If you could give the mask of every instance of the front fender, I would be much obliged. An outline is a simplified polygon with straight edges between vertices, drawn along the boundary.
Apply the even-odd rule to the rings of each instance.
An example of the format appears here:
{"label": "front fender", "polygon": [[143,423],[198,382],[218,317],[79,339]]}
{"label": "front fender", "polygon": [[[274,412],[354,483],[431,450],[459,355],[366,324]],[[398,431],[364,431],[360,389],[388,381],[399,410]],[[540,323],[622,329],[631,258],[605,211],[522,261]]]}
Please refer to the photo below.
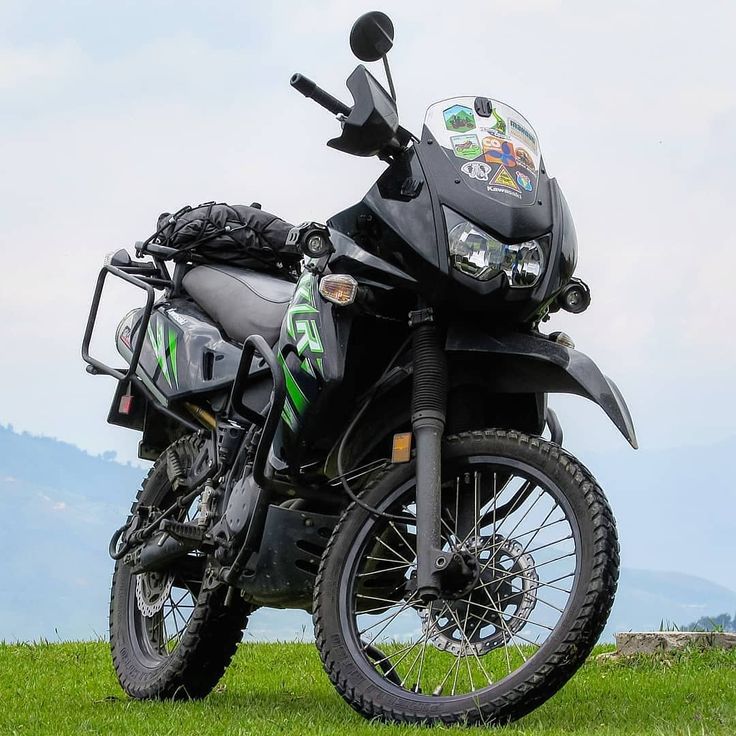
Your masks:
{"label": "front fender", "polygon": [[638,445],[631,415],[623,397],[614,382],[603,374],[590,358],[577,350],[568,348],[544,337],[519,333],[509,333],[490,335],[477,328],[462,324],[456,324],[449,327],[446,340],[446,350],[450,352],[485,353],[493,356],[493,369],[487,376],[487,381],[496,392],[503,393],[569,393],[583,396],[599,405],[635,450]]}

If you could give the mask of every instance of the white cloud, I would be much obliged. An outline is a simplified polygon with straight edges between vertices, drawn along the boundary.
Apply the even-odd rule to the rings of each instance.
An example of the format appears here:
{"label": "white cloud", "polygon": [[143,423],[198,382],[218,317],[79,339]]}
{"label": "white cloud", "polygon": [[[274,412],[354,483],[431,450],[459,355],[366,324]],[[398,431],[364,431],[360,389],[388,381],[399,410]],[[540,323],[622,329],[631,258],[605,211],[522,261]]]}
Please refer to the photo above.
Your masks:
{"label": "white cloud", "polygon": [[42,83],[58,82],[66,77],[71,77],[83,62],[83,55],[75,43],[64,42],[48,47],[0,47],[0,92],[16,89],[22,89]]}

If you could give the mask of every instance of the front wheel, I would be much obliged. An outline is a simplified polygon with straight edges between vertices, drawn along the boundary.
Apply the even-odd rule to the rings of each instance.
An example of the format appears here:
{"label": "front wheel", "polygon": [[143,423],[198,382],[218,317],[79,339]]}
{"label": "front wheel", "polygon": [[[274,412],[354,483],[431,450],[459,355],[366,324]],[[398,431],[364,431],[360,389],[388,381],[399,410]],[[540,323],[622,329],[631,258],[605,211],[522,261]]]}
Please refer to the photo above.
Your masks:
{"label": "front wheel", "polygon": [[449,563],[442,577],[441,599],[425,605],[416,595],[415,463],[392,466],[365,491],[363,501],[393,518],[375,516],[353,503],[336,527],[322,561],[315,591],[314,617],[316,641],[326,671],[342,697],[365,717],[401,722],[446,723],[503,723],[521,717],[556,693],[583,663],[604,628],[615,594],[619,561],[615,521],[606,499],[590,473],[557,445],[515,432],[487,430],[447,438],[442,452],[442,545]]}

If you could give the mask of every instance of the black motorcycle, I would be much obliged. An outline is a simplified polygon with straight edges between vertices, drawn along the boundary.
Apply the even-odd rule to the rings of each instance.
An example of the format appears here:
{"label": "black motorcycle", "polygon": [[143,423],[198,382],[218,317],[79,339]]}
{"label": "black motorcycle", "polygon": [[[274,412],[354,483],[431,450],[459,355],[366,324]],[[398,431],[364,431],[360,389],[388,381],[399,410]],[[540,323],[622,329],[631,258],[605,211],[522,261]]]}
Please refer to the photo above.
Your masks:
{"label": "black motorcycle", "polygon": [[[522,716],[554,694],[580,667],[604,628],[615,594],[619,562],[616,524],[604,494],[589,471],[562,447],[562,430],[547,402],[548,393],[568,391],[596,402],[635,448],[631,416],[617,387],[562,333],[543,334],[539,327],[554,311],[582,312],[590,303],[589,287],[573,276],[578,248],[571,215],[557,182],[548,176],[535,130],[510,106],[484,96],[446,99],[429,107],[420,139],[400,126],[386,54],[393,44],[393,24],[375,11],[362,16],[353,27],[350,46],[361,61],[384,61],[390,93],[360,64],[346,81],[355,103],[348,107],[297,73],[290,84],[337,116],[343,131],[327,145],[353,155],[379,157],[388,166],[363,200],[327,221],[294,227],[259,208],[210,203],[161,217],[156,234],[136,246],[138,260],[119,250],[101,271],[82,347],[89,372],[112,375],[118,382],[108,421],[142,432],[139,456],[155,460],[125,523],[112,537],[109,554],[116,560],[110,604],[110,636],[114,663],[122,688],[134,698],[197,698],[211,691],[229,663],[251,612],[260,607],[305,609],[313,614],[316,643],[326,671],[340,695],[363,716],[401,722],[502,723]],[[121,320],[115,340],[127,366],[115,369],[90,355],[89,346],[106,277],[113,275],[144,291],[147,303]]]}

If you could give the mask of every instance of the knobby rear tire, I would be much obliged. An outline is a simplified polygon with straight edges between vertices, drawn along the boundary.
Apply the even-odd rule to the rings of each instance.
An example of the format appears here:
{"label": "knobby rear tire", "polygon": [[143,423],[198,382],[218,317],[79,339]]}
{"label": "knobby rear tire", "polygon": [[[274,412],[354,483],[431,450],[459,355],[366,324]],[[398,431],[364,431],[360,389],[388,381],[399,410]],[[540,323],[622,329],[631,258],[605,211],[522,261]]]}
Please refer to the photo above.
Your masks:
{"label": "knobby rear tire", "polygon": [[[202,587],[184,634],[174,650],[154,666],[137,655],[138,647],[132,642],[129,597],[136,578],[120,559],[116,563],[112,583],[110,606],[110,642],[114,667],[121,687],[130,696],[136,699],[197,699],[206,696],[217,684],[231,660],[242,637],[247,621],[248,609],[238,596],[231,607],[225,607],[226,586],[208,589]],[[165,496],[173,493],[167,474],[166,459],[167,449],[157,460],[143,483],[131,510],[132,515],[138,504],[155,505]],[[172,445],[181,455],[193,458],[199,448],[196,436],[188,436],[179,440]]]}

